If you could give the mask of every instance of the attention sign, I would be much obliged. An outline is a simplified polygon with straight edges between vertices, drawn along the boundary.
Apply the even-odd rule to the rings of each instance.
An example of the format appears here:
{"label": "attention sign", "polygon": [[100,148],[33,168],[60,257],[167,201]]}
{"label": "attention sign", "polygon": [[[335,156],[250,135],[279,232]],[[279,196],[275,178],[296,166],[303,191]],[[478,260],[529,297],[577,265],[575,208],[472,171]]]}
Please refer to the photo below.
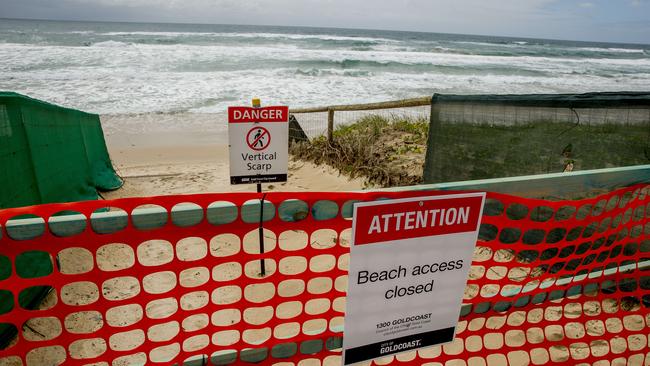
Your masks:
{"label": "attention sign", "polygon": [[485,193],[431,196],[358,203],[354,206],[352,238],[343,348],[345,365],[429,346],[450,342],[454,339],[464,291],[475,245],[477,239]]}
{"label": "attention sign", "polygon": [[262,108],[246,107],[228,107],[228,124],[230,155],[230,168],[231,184],[267,183],[274,182],[287,182],[288,150],[288,106],[271,106]]}

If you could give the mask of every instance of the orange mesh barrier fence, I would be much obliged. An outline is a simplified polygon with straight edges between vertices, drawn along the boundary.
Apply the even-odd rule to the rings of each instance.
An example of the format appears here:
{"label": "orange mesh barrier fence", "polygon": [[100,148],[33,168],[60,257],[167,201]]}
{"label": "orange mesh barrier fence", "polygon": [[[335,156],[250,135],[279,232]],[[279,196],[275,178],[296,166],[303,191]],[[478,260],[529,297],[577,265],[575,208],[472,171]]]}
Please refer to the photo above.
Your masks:
{"label": "orange mesh barrier fence", "polygon": [[[4,343],[0,355],[0,365],[223,365],[227,364],[298,365],[340,365],[353,202],[387,198],[400,198],[440,193],[413,192],[376,192],[368,193],[269,193],[264,196],[252,193],[173,196],[45,205],[0,211],[0,328]],[[646,365],[650,363],[650,192],[647,186],[634,186],[587,200],[550,202],[489,193],[454,343],[377,359],[373,364],[482,365],[536,365],[547,364]],[[259,249],[259,218],[263,219],[264,254]],[[25,294],[44,293],[37,301]]]}

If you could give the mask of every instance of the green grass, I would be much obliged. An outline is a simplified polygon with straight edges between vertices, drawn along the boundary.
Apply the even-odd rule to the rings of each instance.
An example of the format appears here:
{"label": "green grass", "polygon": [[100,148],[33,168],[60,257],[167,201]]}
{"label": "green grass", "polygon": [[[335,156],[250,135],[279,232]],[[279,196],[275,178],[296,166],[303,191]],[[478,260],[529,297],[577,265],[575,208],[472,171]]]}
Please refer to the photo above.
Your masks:
{"label": "green grass", "polygon": [[292,145],[291,153],[301,159],[320,164],[325,163],[352,177],[365,177],[368,185],[377,186],[392,186],[416,184],[422,181],[422,167],[428,131],[428,121],[424,119],[418,120],[410,120],[404,119],[394,120],[379,116],[372,115],[360,119],[356,123],[338,127],[333,134],[333,142],[329,143],[324,136],[316,138],[310,143],[300,143]]}

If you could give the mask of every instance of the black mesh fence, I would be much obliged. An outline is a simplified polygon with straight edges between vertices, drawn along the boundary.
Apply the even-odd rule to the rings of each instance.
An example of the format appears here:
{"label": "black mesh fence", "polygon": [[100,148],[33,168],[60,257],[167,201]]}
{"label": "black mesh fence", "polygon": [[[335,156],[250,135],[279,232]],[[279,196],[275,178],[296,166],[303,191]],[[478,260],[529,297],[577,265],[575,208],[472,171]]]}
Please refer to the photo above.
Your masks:
{"label": "black mesh fence", "polygon": [[650,163],[650,93],[594,93],[575,95],[436,95],[432,98],[431,119],[424,175],[424,183],[433,183],[507,177],[646,164]]}

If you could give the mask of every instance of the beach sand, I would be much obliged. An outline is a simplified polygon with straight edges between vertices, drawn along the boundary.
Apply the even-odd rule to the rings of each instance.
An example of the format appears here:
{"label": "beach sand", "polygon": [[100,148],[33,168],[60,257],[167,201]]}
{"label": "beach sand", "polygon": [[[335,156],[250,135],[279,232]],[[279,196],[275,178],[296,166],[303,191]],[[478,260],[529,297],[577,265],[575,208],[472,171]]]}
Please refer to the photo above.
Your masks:
{"label": "beach sand", "polygon": [[[227,134],[226,130],[188,130],[174,129],[165,131],[123,132],[108,127],[105,132],[108,150],[114,166],[119,175],[123,177],[125,182],[124,186],[116,191],[103,193],[104,198],[109,199],[128,197],[225,192],[255,192],[255,185],[231,185],[229,179],[229,162]],[[290,160],[288,171],[288,182],[263,184],[263,191],[351,191],[364,189],[363,179],[350,179],[329,166],[317,166],[311,163]]]}

